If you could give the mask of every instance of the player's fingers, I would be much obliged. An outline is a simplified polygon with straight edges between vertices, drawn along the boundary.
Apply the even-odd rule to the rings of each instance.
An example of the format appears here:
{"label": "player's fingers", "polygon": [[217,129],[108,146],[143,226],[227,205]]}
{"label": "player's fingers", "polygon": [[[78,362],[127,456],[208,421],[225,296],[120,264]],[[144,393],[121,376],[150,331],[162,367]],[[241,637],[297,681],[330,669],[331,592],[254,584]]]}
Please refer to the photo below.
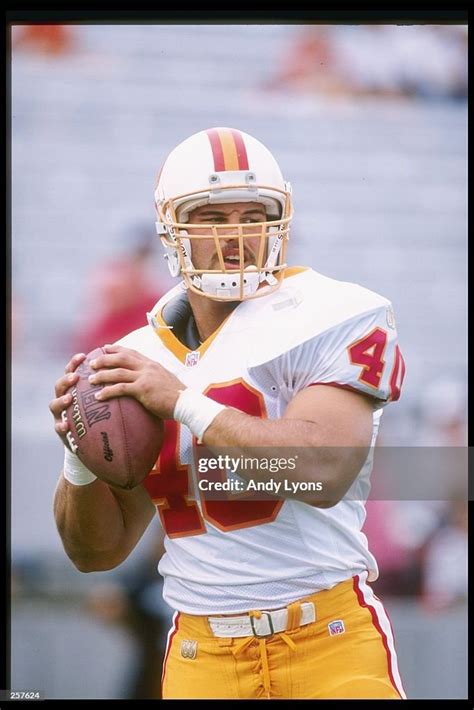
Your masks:
{"label": "player's fingers", "polygon": [[121,354],[127,356],[128,360],[132,362],[134,361],[138,363],[149,360],[143,354],[135,350],[130,348],[126,348],[122,346],[113,344],[114,345],[105,345],[103,349],[104,349],[107,354]]}
{"label": "player's fingers", "polygon": [[115,353],[128,353],[134,356],[141,357],[141,353],[138,353],[137,351],[130,348],[126,348],[122,346],[115,344],[108,344],[103,346],[106,353],[112,354]]}
{"label": "player's fingers", "polygon": [[49,403],[49,408],[51,412],[56,419],[60,419],[62,411],[70,405],[72,401],[72,396],[70,392],[65,395],[54,399]]}
{"label": "player's fingers", "polygon": [[56,433],[62,437],[66,434],[69,429],[69,425],[65,419],[57,419],[54,426]]}
{"label": "player's fingers", "polygon": [[97,400],[102,401],[121,396],[133,396],[133,383],[125,383],[121,382],[116,384],[107,386],[100,390],[95,396]]}
{"label": "player's fingers", "polygon": [[125,382],[134,382],[137,376],[137,372],[123,368],[112,368],[114,369],[100,370],[90,375],[88,379],[91,384],[107,384]]}
{"label": "player's fingers", "polygon": [[70,428],[64,415],[63,417],[56,418],[55,422],[54,427],[56,433],[60,438],[63,444],[67,446],[67,433]]}
{"label": "player's fingers", "polygon": [[82,353],[76,353],[67,364],[65,368],[65,374],[67,374],[73,372],[86,357],[86,354]]}
{"label": "player's fingers", "polygon": [[75,372],[70,372],[57,380],[55,384],[55,391],[56,397],[60,397],[64,396],[69,388],[79,380],[79,374]]}
{"label": "player's fingers", "polygon": [[97,357],[90,361],[90,367],[95,370],[115,368],[137,369],[139,362],[134,356],[133,351],[125,350],[117,353],[96,356]]}

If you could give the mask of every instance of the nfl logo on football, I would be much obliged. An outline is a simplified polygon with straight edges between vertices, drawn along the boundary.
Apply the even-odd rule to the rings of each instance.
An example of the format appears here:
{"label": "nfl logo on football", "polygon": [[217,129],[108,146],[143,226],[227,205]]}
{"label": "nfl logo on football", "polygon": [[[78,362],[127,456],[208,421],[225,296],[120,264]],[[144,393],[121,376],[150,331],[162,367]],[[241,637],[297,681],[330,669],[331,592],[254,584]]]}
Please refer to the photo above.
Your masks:
{"label": "nfl logo on football", "polygon": [[189,353],[186,355],[186,359],[185,363],[186,367],[193,367],[198,364],[200,356],[200,354],[197,350],[193,352]]}
{"label": "nfl logo on football", "polygon": [[328,624],[328,627],[330,635],[336,635],[341,634],[345,632],[345,629],[344,624],[342,620],[336,620]]}

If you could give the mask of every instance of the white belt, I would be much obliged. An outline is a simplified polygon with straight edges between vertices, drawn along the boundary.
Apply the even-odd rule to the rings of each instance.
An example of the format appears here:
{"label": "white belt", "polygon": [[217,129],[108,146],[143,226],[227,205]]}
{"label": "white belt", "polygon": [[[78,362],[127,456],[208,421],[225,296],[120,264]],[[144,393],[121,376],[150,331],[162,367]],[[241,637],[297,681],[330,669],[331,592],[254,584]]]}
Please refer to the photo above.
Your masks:
{"label": "white belt", "polygon": [[[261,611],[261,617],[249,616],[249,614],[223,617],[208,617],[208,621],[211,629],[215,636],[220,637],[241,637],[250,636],[263,637],[270,636],[275,633],[287,631],[288,613],[287,608],[270,611]],[[315,607],[312,602],[301,602],[301,614],[299,627],[315,621],[316,617]]]}

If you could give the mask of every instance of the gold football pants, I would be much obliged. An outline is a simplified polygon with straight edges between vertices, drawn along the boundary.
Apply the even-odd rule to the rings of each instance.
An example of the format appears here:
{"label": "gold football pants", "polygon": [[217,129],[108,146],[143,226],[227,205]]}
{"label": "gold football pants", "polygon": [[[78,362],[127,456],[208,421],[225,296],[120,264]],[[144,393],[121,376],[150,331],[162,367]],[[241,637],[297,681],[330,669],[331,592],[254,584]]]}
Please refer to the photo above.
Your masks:
{"label": "gold football pants", "polygon": [[[382,604],[365,581],[366,573],[347,580],[328,590],[321,591],[289,605],[287,631],[267,637],[222,638],[214,636],[205,617],[176,612],[169,635],[163,671],[163,698],[170,699],[226,698],[233,699],[280,698],[309,699],[363,698],[398,699],[406,697],[401,683],[390,622]],[[313,601],[316,611],[316,621],[299,627],[299,603]],[[259,611],[250,612],[258,617]]]}

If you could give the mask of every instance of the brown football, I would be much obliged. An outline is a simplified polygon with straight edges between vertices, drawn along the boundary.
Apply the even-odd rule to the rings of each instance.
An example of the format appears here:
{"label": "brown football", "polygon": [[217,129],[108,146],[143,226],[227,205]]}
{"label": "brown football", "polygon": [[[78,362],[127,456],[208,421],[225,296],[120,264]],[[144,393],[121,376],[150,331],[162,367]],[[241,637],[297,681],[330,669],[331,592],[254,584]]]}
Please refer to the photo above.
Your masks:
{"label": "brown football", "polygon": [[103,385],[92,385],[87,378],[94,372],[90,367],[90,361],[105,351],[101,348],[96,348],[87,355],[86,359],[77,369],[80,378],[76,384],[69,389],[73,397],[72,404],[65,410],[70,429],[67,436],[70,447],[88,469],[106,483],[125,489],[131,489],[141,483],[152,469],[159,455],[162,446],[164,434],[164,424],[162,419],[154,416],[135,399],[128,396],[118,397],[102,402],[95,399],[94,395],[103,388]]}

